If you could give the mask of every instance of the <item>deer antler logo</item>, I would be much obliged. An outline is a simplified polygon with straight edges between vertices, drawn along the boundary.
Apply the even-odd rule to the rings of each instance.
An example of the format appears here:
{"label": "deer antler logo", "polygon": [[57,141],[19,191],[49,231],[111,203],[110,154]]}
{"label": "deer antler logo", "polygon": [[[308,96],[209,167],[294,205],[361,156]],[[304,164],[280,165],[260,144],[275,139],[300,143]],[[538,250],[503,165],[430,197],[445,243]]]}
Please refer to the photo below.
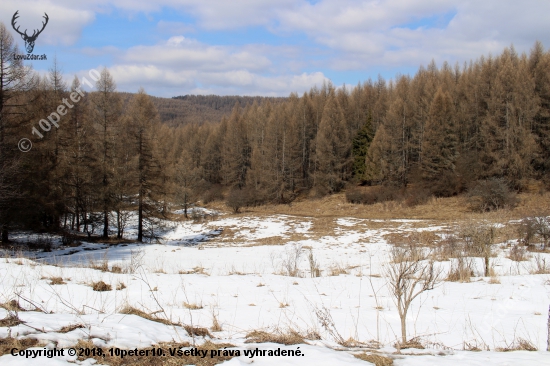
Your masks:
{"label": "deer antler logo", "polygon": [[16,29],[16,20],[19,16],[17,10],[12,19],[12,26],[15,31],[20,34],[23,39],[25,43],[25,47],[28,54],[32,53],[34,48],[35,42],[39,34],[43,31],[47,24],[49,19],[48,15],[45,12],[44,15],[45,23],[44,21],[41,30],[35,29],[32,35],[30,37],[27,33],[27,30],[23,33],[19,31],[19,25]]}

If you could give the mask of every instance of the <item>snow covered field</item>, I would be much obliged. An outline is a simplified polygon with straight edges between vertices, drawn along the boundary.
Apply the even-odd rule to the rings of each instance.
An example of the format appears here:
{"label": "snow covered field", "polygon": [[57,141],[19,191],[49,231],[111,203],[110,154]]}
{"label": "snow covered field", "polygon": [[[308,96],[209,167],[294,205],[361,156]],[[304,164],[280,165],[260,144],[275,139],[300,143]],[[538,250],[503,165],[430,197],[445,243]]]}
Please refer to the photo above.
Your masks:
{"label": "snow covered field", "polygon": [[[484,277],[482,258],[474,258],[474,277],[467,283],[443,281],[434,289],[423,293],[413,301],[407,317],[407,337],[419,339],[425,349],[410,348],[398,350],[393,346],[400,338],[400,320],[384,274],[392,245],[388,244],[389,235],[425,232],[441,235],[445,229],[434,222],[415,220],[371,220],[351,218],[312,218],[282,215],[252,216],[221,216],[208,221],[165,223],[159,243],[110,245],[91,243],[44,252],[24,252],[12,257],[6,252],[0,263],[0,316],[0,338],[36,339],[42,342],[31,349],[74,347],[79,340],[90,341],[98,348],[149,349],[163,342],[189,345],[190,349],[208,342],[234,345],[228,349],[239,350],[240,356],[225,361],[224,365],[362,365],[369,364],[353,355],[376,352],[392,359],[395,365],[550,365],[550,353],[546,352],[548,306],[550,302],[550,274],[532,274],[536,260],[550,261],[549,254],[531,255],[530,260],[518,262],[506,258],[510,249],[501,243],[492,246],[496,257],[491,258],[495,274],[492,278]],[[8,353],[0,357],[1,365],[19,365],[40,363],[44,365],[93,364],[95,359],[66,355],[52,358],[40,357],[31,360]],[[254,330],[274,334],[299,334],[309,339],[300,344],[245,343]],[[249,356],[247,350],[298,350],[301,356]],[[498,350],[515,347],[522,339],[539,350],[503,352]],[[189,327],[208,329],[211,336],[190,334]],[[440,261],[437,265],[448,273],[452,261]],[[315,261],[320,277],[312,277],[311,259]],[[96,292],[93,286],[102,282],[111,289]],[[27,234],[19,233],[14,239],[24,242]],[[8,310],[14,299],[20,308]]]}

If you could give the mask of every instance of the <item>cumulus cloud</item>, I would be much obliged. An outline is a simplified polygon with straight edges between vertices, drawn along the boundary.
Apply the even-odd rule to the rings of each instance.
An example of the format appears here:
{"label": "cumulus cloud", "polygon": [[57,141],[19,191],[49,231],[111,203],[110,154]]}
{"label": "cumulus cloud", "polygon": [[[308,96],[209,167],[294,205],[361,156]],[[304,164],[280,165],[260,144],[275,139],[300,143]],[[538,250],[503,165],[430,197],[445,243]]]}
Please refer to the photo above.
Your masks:
{"label": "cumulus cloud", "polygon": [[141,86],[158,89],[162,95],[169,96],[176,94],[203,93],[207,91],[216,94],[233,94],[287,96],[291,92],[304,92],[316,85],[321,84],[328,79],[320,72],[305,73],[301,72],[296,73],[272,64],[266,54],[293,53],[287,48],[280,50],[276,47],[263,46],[259,47],[247,46],[243,48],[211,46],[178,35],[156,45],[133,47],[119,54],[115,65],[109,68],[118,84],[123,90],[131,91]]}
{"label": "cumulus cloud", "polygon": [[[250,93],[286,95],[291,92],[304,90],[325,80],[325,75],[338,71],[362,71],[384,68],[398,71],[417,67],[434,59],[439,63],[445,60],[451,63],[468,61],[490,52],[497,53],[512,43],[519,52],[528,51],[537,39],[550,46],[550,24],[547,20],[550,2],[537,0],[514,1],[510,0],[364,0],[323,0],[312,2],[304,0],[215,0],[210,1],[188,0],[80,0],[51,0],[19,2],[15,0],[5,0],[0,3],[0,20],[8,25],[15,8],[20,10],[22,22],[39,23],[44,10],[56,15],[41,40],[53,45],[74,45],[82,30],[100,13],[118,12],[124,14],[144,13],[151,16],[169,9],[171,13],[185,15],[186,23],[176,19],[156,21],[156,29],[163,41],[135,46],[125,49],[110,47],[81,49],[82,53],[91,57],[110,57],[113,62],[110,66],[121,84],[133,88],[141,83],[159,89],[163,87],[202,92],[246,94]],[[259,40],[246,45],[246,39],[237,46],[219,45],[213,41],[201,43],[194,39],[200,32],[245,31],[251,27],[261,27],[274,36],[269,45]],[[293,43],[296,36],[305,38],[305,42]]]}

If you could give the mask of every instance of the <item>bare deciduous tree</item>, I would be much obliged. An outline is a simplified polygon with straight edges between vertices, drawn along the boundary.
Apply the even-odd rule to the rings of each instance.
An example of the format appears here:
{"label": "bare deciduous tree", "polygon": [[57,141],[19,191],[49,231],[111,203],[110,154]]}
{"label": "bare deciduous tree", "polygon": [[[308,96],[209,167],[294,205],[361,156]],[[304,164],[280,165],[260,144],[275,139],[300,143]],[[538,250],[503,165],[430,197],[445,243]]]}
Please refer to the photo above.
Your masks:
{"label": "bare deciduous tree", "polygon": [[389,283],[389,288],[397,307],[401,323],[401,329],[402,343],[406,343],[406,316],[412,302],[417,296],[424,292],[432,289],[439,283],[441,271],[434,266],[434,261],[428,258],[421,248],[411,246],[407,247],[393,247],[390,253],[390,261],[385,269],[385,273]]}

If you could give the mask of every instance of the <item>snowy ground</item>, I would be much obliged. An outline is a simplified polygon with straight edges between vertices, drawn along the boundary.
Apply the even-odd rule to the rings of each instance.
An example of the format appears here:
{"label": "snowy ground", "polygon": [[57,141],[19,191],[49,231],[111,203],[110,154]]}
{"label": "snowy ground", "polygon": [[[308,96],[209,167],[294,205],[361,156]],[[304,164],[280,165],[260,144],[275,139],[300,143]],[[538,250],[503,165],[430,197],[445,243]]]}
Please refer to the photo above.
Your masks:
{"label": "snowy ground", "polygon": [[[413,303],[407,319],[409,338],[418,337],[426,349],[403,349],[399,355],[393,346],[400,335],[399,316],[383,275],[391,246],[386,242],[387,234],[428,231],[438,234],[444,229],[433,222],[414,220],[367,220],[352,218],[329,219],[326,230],[316,230],[315,219],[282,215],[258,217],[220,215],[210,220],[166,223],[162,229],[160,243],[111,245],[90,243],[64,248],[60,246],[51,252],[24,252],[13,258],[8,252],[0,263],[0,304],[16,299],[25,311],[16,311],[22,324],[0,327],[0,337],[35,338],[48,348],[69,348],[81,340],[91,340],[97,347],[130,349],[149,348],[162,342],[202,344],[206,337],[190,336],[182,325],[209,328],[217,321],[223,330],[211,331],[214,343],[232,343],[242,354],[224,363],[228,365],[336,365],[369,364],[352,355],[372,350],[365,345],[378,341],[382,346],[377,351],[393,359],[396,365],[550,365],[550,354],[546,352],[548,306],[550,302],[550,274],[530,274],[534,266],[534,255],[529,261],[515,262],[506,257],[508,249],[495,245],[496,258],[492,258],[498,281],[483,277],[481,259],[476,259],[476,272],[470,283],[443,282],[433,290],[423,293]],[[291,345],[245,343],[247,333],[253,331],[317,333],[322,340],[306,340],[307,344]],[[20,365],[41,362],[45,365],[92,364],[94,360],[79,361],[73,356],[38,358],[32,361],[6,354],[0,358],[1,365]],[[268,350],[301,348],[301,357],[247,357],[242,353],[256,348]],[[498,348],[510,348],[521,339],[528,341],[540,351],[497,352]],[[120,312],[129,305],[175,326]],[[321,277],[312,278],[308,260],[311,253],[321,269]],[[112,291],[94,291],[90,285],[101,281],[112,286]],[[333,326],[322,325],[321,313],[333,321]],[[297,277],[288,276],[297,257]],[[24,232],[13,237],[21,243],[28,239]],[[479,347],[481,352],[465,351],[465,347]],[[0,308],[0,320],[11,313]],[[550,262],[550,255],[540,253],[541,258]],[[348,348],[338,344],[339,339],[347,341]],[[448,270],[450,261],[438,265]],[[59,245],[61,239],[53,237],[54,246]],[[61,278],[63,283],[54,285],[54,278]],[[131,226],[127,233],[136,234]]]}

